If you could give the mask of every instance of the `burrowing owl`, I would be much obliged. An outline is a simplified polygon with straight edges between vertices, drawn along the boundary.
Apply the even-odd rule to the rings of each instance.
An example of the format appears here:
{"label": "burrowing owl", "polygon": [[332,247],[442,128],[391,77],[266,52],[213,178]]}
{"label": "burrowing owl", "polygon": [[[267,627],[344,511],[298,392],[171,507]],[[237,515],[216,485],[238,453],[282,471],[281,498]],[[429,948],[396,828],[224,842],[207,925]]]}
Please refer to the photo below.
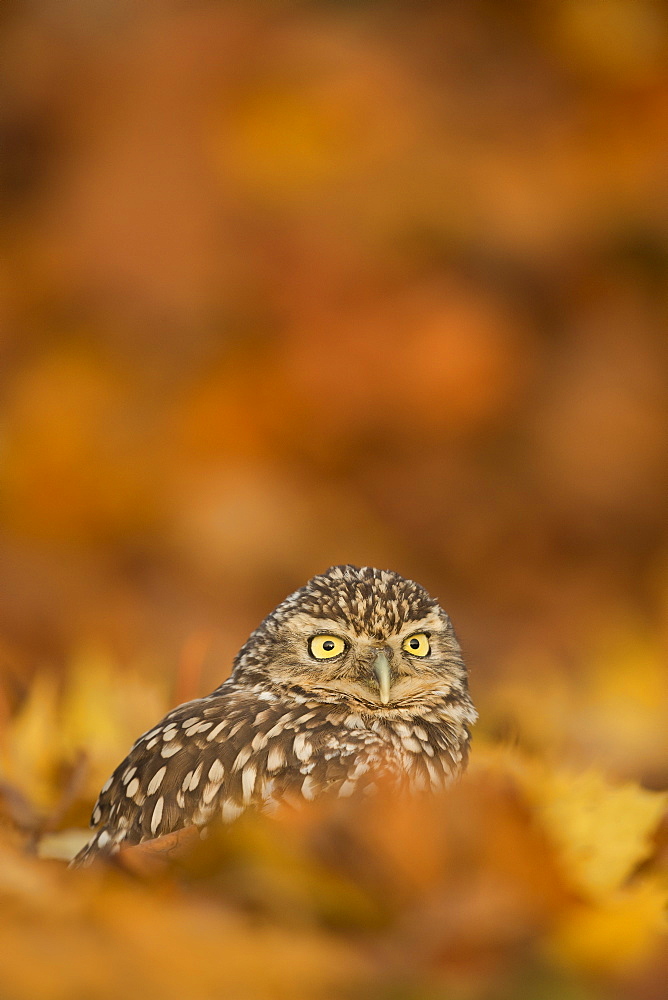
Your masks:
{"label": "burrowing owl", "polygon": [[390,571],[348,565],[333,567],[285,599],[251,635],[236,657],[232,675],[210,695],[179,706],[139,739],[103,787],[91,817],[96,831],[75,862],[86,865],[97,853],[113,853],[122,844],[136,844],[193,824],[202,827],[216,817],[232,821],[248,806],[269,809],[285,799],[311,799],[326,791],[343,796],[371,788],[379,776],[398,789],[439,789],[464,768],[468,753],[469,727],[477,717],[468,693],[466,669],[449,617],[421,586]]}

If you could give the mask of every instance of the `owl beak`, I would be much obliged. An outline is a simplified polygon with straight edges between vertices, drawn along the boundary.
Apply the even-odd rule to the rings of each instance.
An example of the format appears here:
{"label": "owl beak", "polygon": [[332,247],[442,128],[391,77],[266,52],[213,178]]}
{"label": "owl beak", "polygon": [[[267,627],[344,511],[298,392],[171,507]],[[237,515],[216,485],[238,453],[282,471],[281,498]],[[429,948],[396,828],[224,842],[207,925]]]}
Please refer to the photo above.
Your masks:
{"label": "owl beak", "polygon": [[376,655],[373,664],[373,671],[378,681],[381,703],[385,705],[389,703],[390,699],[391,677],[390,665],[387,657],[384,651],[379,651]]}

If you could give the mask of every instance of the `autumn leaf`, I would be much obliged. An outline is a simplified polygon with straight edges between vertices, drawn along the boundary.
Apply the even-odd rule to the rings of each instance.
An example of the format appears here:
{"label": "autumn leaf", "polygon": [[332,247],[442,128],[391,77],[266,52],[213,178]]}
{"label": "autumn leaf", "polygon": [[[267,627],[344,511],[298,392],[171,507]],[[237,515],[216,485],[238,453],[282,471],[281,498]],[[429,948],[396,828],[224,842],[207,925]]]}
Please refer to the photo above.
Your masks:
{"label": "autumn leaf", "polygon": [[660,821],[668,809],[668,793],[651,792],[631,783],[616,785],[594,770],[578,775],[556,772],[544,772],[534,786],[537,806],[537,816],[555,842],[570,877],[575,885],[593,898],[603,898],[621,888],[641,863],[652,853],[654,836]]}

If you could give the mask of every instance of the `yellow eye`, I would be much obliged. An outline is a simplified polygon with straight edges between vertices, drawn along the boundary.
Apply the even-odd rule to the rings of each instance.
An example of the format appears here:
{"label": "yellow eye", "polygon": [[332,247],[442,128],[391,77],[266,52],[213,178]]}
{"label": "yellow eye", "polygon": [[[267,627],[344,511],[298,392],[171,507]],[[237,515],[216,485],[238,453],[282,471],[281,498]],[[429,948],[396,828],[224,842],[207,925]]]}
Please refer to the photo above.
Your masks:
{"label": "yellow eye", "polygon": [[403,650],[414,656],[421,657],[427,656],[431,652],[428,637],[425,633],[417,633],[407,638],[402,645]]}
{"label": "yellow eye", "polygon": [[336,636],[324,634],[312,637],[309,642],[309,650],[312,656],[318,659],[329,659],[338,656],[345,650],[346,646],[345,642]]}

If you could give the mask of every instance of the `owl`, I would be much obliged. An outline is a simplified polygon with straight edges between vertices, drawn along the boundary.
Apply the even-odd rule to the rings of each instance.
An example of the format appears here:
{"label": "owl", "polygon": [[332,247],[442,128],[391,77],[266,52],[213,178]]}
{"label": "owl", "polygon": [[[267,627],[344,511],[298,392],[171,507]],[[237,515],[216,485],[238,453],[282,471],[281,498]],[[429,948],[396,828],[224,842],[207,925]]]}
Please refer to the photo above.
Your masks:
{"label": "owl", "polygon": [[327,793],[343,797],[372,791],[378,780],[398,791],[439,790],[466,767],[471,727],[478,716],[469,697],[465,664],[448,615],[421,586],[391,571],[347,565],[332,567],[286,598],[255,630],[235,658],[232,675],[212,693],[174,708],[155,726],[140,737],[103,787],[92,814],[93,835],[73,864],[88,865],[97,855],[115,853],[122,845],[134,845],[194,824],[202,828],[216,818],[231,822],[249,807],[270,811],[282,802],[308,801]]}

